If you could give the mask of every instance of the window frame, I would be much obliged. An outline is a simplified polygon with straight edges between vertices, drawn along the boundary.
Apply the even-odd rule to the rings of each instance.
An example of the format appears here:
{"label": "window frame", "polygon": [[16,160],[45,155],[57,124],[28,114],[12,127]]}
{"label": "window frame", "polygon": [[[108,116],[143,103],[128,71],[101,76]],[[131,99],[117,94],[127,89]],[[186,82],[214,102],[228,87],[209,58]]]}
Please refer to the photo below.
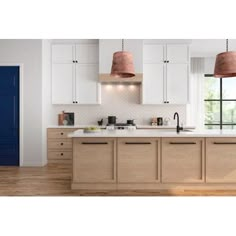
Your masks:
{"label": "window frame", "polygon": [[[205,106],[205,102],[214,101],[221,103],[220,104],[220,122],[218,123],[211,123],[213,124],[205,123],[204,121],[204,126],[219,126],[222,131],[223,127],[224,126],[228,126],[226,125],[232,126],[236,125],[236,123],[226,123],[228,124],[223,123],[223,102],[226,101],[236,101],[236,99],[223,99],[223,83],[222,78],[217,78],[215,79],[220,79],[220,98],[218,99],[204,99],[204,104]],[[204,77],[212,77],[215,75],[211,74],[205,74]],[[205,113],[204,116],[205,118]],[[204,120],[205,122],[205,119]]]}

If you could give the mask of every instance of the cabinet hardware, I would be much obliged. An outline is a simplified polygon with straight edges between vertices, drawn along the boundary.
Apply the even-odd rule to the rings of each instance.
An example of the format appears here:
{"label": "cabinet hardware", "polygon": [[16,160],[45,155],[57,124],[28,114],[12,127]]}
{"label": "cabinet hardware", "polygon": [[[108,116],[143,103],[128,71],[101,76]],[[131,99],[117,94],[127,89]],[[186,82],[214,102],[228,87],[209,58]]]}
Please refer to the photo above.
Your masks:
{"label": "cabinet hardware", "polygon": [[224,144],[231,145],[236,144],[236,142],[213,142],[213,144],[224,145]]}
{"label": "cabinet hardware", "polygon": [[169,63],[168,59],[166,62],[167,63]]}
{"label": "cabinet hardware", "polygon": [[75,63],[74,59],[72,62]]}
{"label": "cabinet hardware", "polygon": [[78,103],[78,101],[75,102]]}
{"label": "cabinet hardware", "polygon": [[61,136],[62,135],[65,133],[61,132]]}
{"label": "cabinet hardware", "polygon": [[183,145],[188,144],[186,145],[196,144],[196,142],[170,142],[169,144],[178,145],[185,144]]}
{"label": "cabinet hardware", "polygon": [[169,101],[166,101],[166,103],[169,103]]}
{"label": "cabinet hardware", "polygon": [[152,143],[150,142],[125,142],[125,144],[130,145],[148,145]]}
{"label": "cabinet hardware", "polygon": [[77,59],[75,62],[78,63]]}
{"label": "cabinet hardware", "polygon": [[107,142],[83,142],[80,144],[87,145],[104,145],[109,143]]}
{"label": "cabinet hardware", "polygon": [[63,156],[63,153],[61,153],[61,156]]}
{"label": "cabinet hardware", "polygon": [[166,63],[166,60],[164,60],[164,63]]}
{"label": "cabinet hardware", "polygon": [[61,146],[63,146],[63,143],[61,143]]}

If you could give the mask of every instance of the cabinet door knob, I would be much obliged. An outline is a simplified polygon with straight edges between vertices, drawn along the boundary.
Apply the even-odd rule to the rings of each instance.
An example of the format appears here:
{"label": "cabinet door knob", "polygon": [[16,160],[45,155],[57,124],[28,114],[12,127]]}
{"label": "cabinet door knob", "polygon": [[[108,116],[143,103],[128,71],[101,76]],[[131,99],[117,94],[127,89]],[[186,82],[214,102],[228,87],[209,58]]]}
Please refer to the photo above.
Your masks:
{"label": "cabinet door knob", "polygon": [[61,157],[62,156],[65,154],[61,153]]}
{"label": "cabinet door knob", "polygon": [[168,59],[166,62],[167,63],[169,63]]}
{"label": "cabinet door knob", "polygon": [[63,146],[63,143],[61,143],[61,146]]}
{"label": "cabinet door knob", "polygon": [[61,132],[61,136],[62,135],[65,133]]}
{"label": "cabinet door knob", "polygon": [[76,62],[77,63],[78,63],[77,59]]}
{"label": "cabinet door knob", "polygon": [[75,102],[78,103],[78,101]]}

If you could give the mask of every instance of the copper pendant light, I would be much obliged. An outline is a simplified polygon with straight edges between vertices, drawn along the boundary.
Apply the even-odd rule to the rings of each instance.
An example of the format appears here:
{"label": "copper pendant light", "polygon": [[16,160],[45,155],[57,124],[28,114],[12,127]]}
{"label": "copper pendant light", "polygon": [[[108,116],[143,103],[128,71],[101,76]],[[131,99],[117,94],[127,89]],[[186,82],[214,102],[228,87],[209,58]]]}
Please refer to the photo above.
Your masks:
{"label": "copper pendant light", "polygon": [[214,77],[223,78],[236,76],[236,52],[234,51],[228,51],[228,39],[226,39],[226,52],[221,53],[216,56],[215,66],[214,73]]}
{"label": "copper pendant light", "polygon": [[113,59],[111,71],[111,76],[119,78],[126,78],[133,77],[135,76],[133,60],[133,57],[131,53],[127,51],[124,51],[124,39],[122,39],[122,51],[115,52],[113,55]]}

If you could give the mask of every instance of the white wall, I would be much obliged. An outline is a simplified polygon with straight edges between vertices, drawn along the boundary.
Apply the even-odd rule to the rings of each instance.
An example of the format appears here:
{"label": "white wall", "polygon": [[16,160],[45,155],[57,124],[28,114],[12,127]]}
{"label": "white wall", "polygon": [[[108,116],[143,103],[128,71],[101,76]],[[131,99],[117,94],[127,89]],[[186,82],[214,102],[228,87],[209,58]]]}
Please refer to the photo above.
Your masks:
{"label": "white wall", "polygon": [[19,130],[23,133],[23,166],[32,166],[43,165],[42,156],[42,52],[42,40],[8,40],[0,40],[0,63],[14,63],[12,64],[18,63],[23,64],[23,130]]}

